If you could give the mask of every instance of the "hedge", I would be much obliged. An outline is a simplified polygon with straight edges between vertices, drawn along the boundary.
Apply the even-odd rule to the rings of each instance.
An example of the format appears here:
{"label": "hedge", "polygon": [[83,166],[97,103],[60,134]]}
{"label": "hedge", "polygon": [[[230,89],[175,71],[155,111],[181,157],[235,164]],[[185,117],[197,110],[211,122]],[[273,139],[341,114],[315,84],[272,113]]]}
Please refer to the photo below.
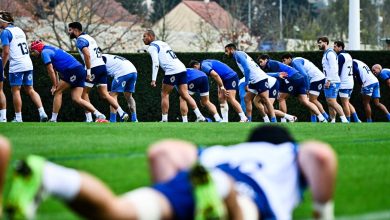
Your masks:
{"label": "hedge", "polygon": [[[138,78],[136,86],[136,91],[134,95],[137,105],[137,113],[139,121],[144,122],[160,121],[161,117],[160,96],[160,89],[163,73],[161,69],[157,79],[158,85],[155,89],[150,86],[151,76],[151,59],[149,54],[141,53],[135,54],[119,54],[130,60],[136,67],[138,71]],[[40,95],[45,109],[50,118],[52,107],[52,96],[50,92],[51,84],[45,68],[41,60],[37,58],[32,58],[34,65],[34,88]],[[85,121],[83,109],[72,102],[69,91],[63,95],[63,101],[58,120],[63,122],[70,121]],[[355,58],[361,60],[371,67],[374,63],[379,63],[386,67],[390,67],[390,52],[386,51],[354,51],[349,53]],[[234,61],[225,57],[223,53],[176,53],[180,60],[186,65],[193,59],[199,60],[208,59],[216,59],[221,60],[233,68],[241,77],[242,75]],[[22,92],[22,97],[23,105],[22,109],[24,121],[39,121],[38,111],[28,96]],[[310,121],[310,114],[303,106],[299,104],[296,98],[290,97],[287,103],[289,113],[298,116],[299,121]],[[170,97],[169,121],[181,121],[179,107],[178,95],[174,91]],[[351,100],[357,111],[360,118],[365,121],[364,111],[362,104],[360,90],[360,86],[356,84]],[[107,116],[109,115],[109,105],[99,98],[95,88],[90,95],[91,101],[93,105]],[[310,60],[319,67],[321,67],[322,52],[293,52],[294,56],[301,56]],[[4,89],[7,99],[7,116],[8,120],[12,120],[14,113],[12,98],[8,81],[6,80],[4,84]],[[389,87],[388,89],[382,81],[381,86],[381,91],[382,95],[381,102],[390,108],[390,102]],[[210,78],[210,99],[218,107],[216,83]],[[373,117],[374,121],[387,121],[385,115],[373,106]],[[239,121],[238,115],[230,107],[229,118],[230,121]],[[283,52],[268,53],[273,59],[280,60]],[[253,116],[254,121],[261,121],[257,110],[255,110]],[[119,96],[121,106],[128,111],[123,97]],[[211,118],[211,116],[204,107],[199,107],[206,116]],[[259,53],[249,53],[249,55],[255,59],[261,54]],[[194,112],[189,112],[189,120],[195,120]],[[326,106],[324,97],[321,94],[320,101]],[[79,59],[78,54],[73,54]],[[196,98],[199,106],[199,98]]]}

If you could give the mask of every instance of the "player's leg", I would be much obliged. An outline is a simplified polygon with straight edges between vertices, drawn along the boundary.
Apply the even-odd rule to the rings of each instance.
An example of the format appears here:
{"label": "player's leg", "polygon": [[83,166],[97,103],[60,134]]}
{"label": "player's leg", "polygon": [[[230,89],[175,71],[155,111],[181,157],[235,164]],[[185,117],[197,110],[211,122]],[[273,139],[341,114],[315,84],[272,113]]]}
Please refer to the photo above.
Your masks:
{"label": "player's leg", "polygon": [[217,110],[216,106],[212,103],[210,101],[208,93],[206,94],[208,95],[204,94],[200,94],[201,98],[201,104],[207,108],[208,110],[213,116],[216,122],[221,122],[222,120]]}
{"label": "player's leg", "polygon": [[123,110],[119,105],[117,101],[109,94],[107,88],[107,84],[99,84],[97,88],[99,93],[100,97],[108,102],[117,112],[121,118],[125,121],[127,121],[129,117],[127,113],[123,111]]}
{"label": "player's leg", "polygon": [[176,175],[177,171],[188,169],[196,162],[198,153],[195,145],[189,142],[178,140],[163,140],[152,144],[148,150],[148,158],[151,175],[153,182],[163,182],[167,181]]}
{"label": "player's leg", "polygon": [[313,196],[315,216],[321,219],[334,219],[333,206],[333,195],[335,190],[335,186],[337,171],[337,161],[335,153],[329,145],[319,142],[311,141],[302,144],[298,154],[298,161],[299,167],[308,183]]}
{"label": "player's leg", "polygon": [[34,90],[33,85],[33,71],[27,71],[23,73],[23,86],[25,91],[27,95],[29,95],[36,107],[38,108],[40,119],[41,122],[44,122],[48,120],[48,117],[43,107],[41,99],[39,94]]}
{"label": "player's leg", "polygon": [[[116,122],[117,113],[116,109],[114,109],[110,104],[110,122]],[[110,91],[109,94],[112,98],[118,102],[118,93],[116,92]]]}
{"label": "player's leg", "polygon": [[178,85],[178,90],[179,94],[187,103],[190,108],[193,109],[194,112],[197,118],[196,122],[197,121],[206,121],[205,117],[203,116],[198,108],[196,103],[194,99],[189,95],[188,90],[188,85],[185,83]]}
{"label": "player's leg", "polygon": [[372,97],[368,95],[364,95],[363,93],[362,98],[362,100],[367,122],[372,122],[372,112],[370,104],[371,98]]}
{"label": "player's leg", "polygon": [[[86,112],[93,113],[98,120],[104,120],[105,118],[105,116],[100,112],[88,101],[82,98],[82,96],[85,90],[85,88],[81,87],[75,87],[71,89],[71,97],[74,102],[83,108]],[[92,121],[92,116],[91,119]]]}
{"label": "player's leg", "polygon": [[384,112],[388,120],[390,121],[390,115],[388,110],[385,105],[384,105],[380,102],[379,98],[374,98],[373,101],[374,105],[383,112]]}
{"label": "player's leg", "polygon": [[244,112],[246,112],[245,99],[246,89],[247,83],[243,82],[244,83],[240,83],[239,86],[239,94],[241,107]]}
{"label": "player's leg", "polygon": [[349,103],[349,97],[342,97],[340,96],[341,105],[343,109],[344,114],[348,120],[349,121],[350,121],[351,115],[351,111]]}
{"label": "player's leg", "polygon": [[[259,95],[256,95],[253,100],[252,102],[256,109],[258,109],[259,112],[265,123],[266,122],[270,122],[269,118],[267,114],[267,110],[268,111],[261,102],[261,99]],[[251,118],[247,116],[249,121],[252,121],[252,118]],[[253,110],[253,107],[252,108]]]}
{"label": "player's leg", "polygon": [[[286,102],[289,96],[290,96],[289,93],[285,92],[279,91],[279,95],[277,99],[278,99],[279,109],[282,112],[287,113],[287,102]],[[287,120],[283,118],[281,118],[281,122],[287,122]]]}
{"label": "player's leg", "polygon": [[259,97],[260,95],[261,101],[267,110],[268,112],[269,117],[271,118],[271,122],[276,122],[276,118],[274,108],[272,103],[269,99],[269,90],[265,90],[265,91],[258,94]]}
{"label": "player's leg", "polygon": [[[338,83],[331,83],[329,87],[324,89],[324,91],[326,99],[329,109],[329,114],[331,119],[335,119],[335,115],[334,117],[332,111],[335,110],[338,115],[343,123],[348,123],[348,121],[344,114],[342,107],[338,104],[337,99],[337,97],[339,85]],[[331,109],[332,107],[333,109],[333,110]]]}
{"label": "player's leg", "polygon": [[[228,94],[227,100],[229,103],[238,114],[240,118],[240,122],[241,121],[243,122],[248,120],[245,114],[242,109],[240,104],[236,99],[236,91],[235,89],[231,89],[229,90],[228,91],[229,96]],[[253,100],[253,97],[252,98]]]}
{"label": "player's leg", "polygon": [[[93,87],[95,85],[89,82],[85,82],[85,86],[82,93],[82,99],[83,99],[88,102],[91,103],[89,97],[89,93]],[[85,112],[86,118],[86,122],[92,122],[93,120],[92,116],[92,112],[90,112],[86,110]]]}
{"label": "player's leg", "polygon": [[252,102],[254,98],[256,95],[256,94],[252,92],[254,91],[248,91],[245,96],[244,101],[245,99],[246,111],[246,115],[248,119],[252,120],[252,110],[253,110],[252,106]]}
{"label": "player's leg", "polygon": [[356,110],[352,104],[350,103],[352,102],[349,102],[349,106],[350,110],[351,118],[353,118],[354,122],[359,122],[357,123],[361,122],[361,121],[358,116]]}
{"label": "player's leg", "polygon": [[184,122],[188,122],[188,106],[186,101],[180,96],[179,95],[180,108],[180,112],[182,117],[182,121]]}
{"label": "player's leg", "polygon": [[[0,80],[0,122],[7,122],[6,113],[6,97],[3,90],[3,82],[4,81]],[[0,79],[4,77],[0,76]],[[0,73],[2,76],[3,74],[4,73]]]}
{"label": "player's leg", "polygon": [[223,119],[222,122],[228,122],[228,120],[229,106],[228,106],[226,94],[218,87],[218,100],[220,104],[220,110],[222,118]]}
{"label": "player's leg", "polygon": [[318,109],[316,105],[314,103],[310,102],[306,94],[299,94],[298,97],[298,99],[302,105],[303,105],[317,116],[320,122],[327,122],[323,115],[321,113]]}
{"label": "player's leg", "polygon": [[134,93],[132,92],[125,92],[123,93],[125,98],[128,105],[129,110],[130,108],[131,120],[133,122],[138,122],[136,110],[136,103],[134,98],[132,94]]}
{"label": "player's leg", "polygon": [[57,122],[57,117],[62,105],[62,96],[64,91],[70,88],[70,85],[66,82],[62,80],[61,79],[58,83],[56,90],[54,93],[53,102],[52,115],[50,121],[51,122]]}
{"label": "player's leg", "polygon": [[318,100],[318,98],[321,92],[324,88],[325,79],[321,80],[310,83],[310,88],[308,93],[309,97],[309,101],[315,104],[320,112],[328,122],[329,119],[329,116],[324,109],[322,104]]}

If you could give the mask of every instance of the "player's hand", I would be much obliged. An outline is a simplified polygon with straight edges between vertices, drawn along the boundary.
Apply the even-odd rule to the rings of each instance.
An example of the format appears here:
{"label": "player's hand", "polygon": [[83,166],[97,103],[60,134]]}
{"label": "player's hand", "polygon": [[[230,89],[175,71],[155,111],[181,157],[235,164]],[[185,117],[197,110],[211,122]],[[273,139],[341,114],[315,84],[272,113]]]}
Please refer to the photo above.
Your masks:
{"label": "player's hand", "polygon": [[288,73],[284,72],[280,72],[279,77],[283,79],[286,79],[288,77]]}
{"label": "player's hand", "polygon": [[57,90],[57,86],[53,85],[50,91],[51,91],[51,93],[53,96],[56,90]]}
{"label": "player's hand", "polygon": [[156,87],[156,81],[154,80],[152,80],[150,84],[152,87]]}
{"label": "player's hand", "polygon": [[92,76],[91,73],[91,69],[87,69],[86,72],[87,70],[86,80],[89,81],[93,81],[91,80]]}
{"label": "player's hand", "polygon": [[330,86],[330,81],[326,81],[325,85],[324,86],[327,90]]}

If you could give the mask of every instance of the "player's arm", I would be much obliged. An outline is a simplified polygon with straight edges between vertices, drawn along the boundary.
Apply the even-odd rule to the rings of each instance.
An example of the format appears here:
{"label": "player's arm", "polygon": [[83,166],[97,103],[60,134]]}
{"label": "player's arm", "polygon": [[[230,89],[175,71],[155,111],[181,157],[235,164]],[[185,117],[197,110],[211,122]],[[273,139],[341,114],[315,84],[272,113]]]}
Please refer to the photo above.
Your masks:
{"label": "player's arm", "polygon": [[90,80],[91,78],[91,60],[90,51],[89,53],[88,47],[84,47],[82,50],[82,52],[84,56],[84,60],[87,71],[87,80]]}
{"label": "player's arm", "polygon": [[[3,70],[4,70],[7,63],[9,59],[10,51],[9,42],[10,44],[10,39],[12,39],[12,36],[9,30],[3,30],[2,34],[1,32],[2,49],[2,56],[3,64],[2,66]],[[4,72],[3,73],[4,75]]]}
{"label": "player's arm", "polygon": [[53,67],[52,63],[47,63],[49,64],[46,64],[47,71],[50,79],[52,83],[51,93],[54,94],[55,90],[56,91],[58,84],[57,74],[56,73]]}
{"label": "player's arm", "polygon": [[345,60],[344,56],[340,55],[337,57],[338,59],[337,58],[338,62],[338,74],[341,75],[343,64],[344,66]]}
{"label": "player's arm", "polygon": [[229,94],[225,88],[223,84],[223,82],[219,75],[218,75],[216,71],[212,70],[210,72],[210,76],[215,80],[219,88],[220,92],[226,95],[227,97]]}
{"label": "player's arm", "polygon": [[245,54],[243,53],[239,53],[237,50],[234,55],[235,55],[237,62],[240,63],[243,68],[244,72],[245,82],[248,83],[250,78],[250,71],[248,62]]}
{"label": "player's arm", "polygon": [[390,78],[385,81],[387,86],[390,88]]}
{"label": "player's arm", "polygon": [[158,50],[155,46],[149,46],[148,51],[149,55],[150,54],[152,61],[152,78],[151,85],[152,87],[156,87],[156,80],[159,68]]}

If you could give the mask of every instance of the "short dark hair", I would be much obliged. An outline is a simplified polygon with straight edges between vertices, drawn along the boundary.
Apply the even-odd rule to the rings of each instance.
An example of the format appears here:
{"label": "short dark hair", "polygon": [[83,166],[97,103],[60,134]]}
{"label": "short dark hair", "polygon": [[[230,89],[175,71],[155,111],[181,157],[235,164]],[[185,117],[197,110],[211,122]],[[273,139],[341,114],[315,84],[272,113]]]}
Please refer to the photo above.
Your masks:
{"label": "short dark hair", "polygon": [[345,47],[345,46],[344,42],[340,41],[335,41],[334,44],[335,44],[339,47],[342,47],[343,51]]}
{"label": "short dark hair", "polygon": [[225,48],[231,48],[235,50],[237,49],[236,45],[234,43],[230,43],[226,45]]}
{"label": "short dark hair", "polygon": [[320,36],[317,40],[317,43],[319,43],[319,41],[326,42],[328,44],[329,44],[329,40],[328,37],[324,36],[321,37]]}
{"label": "short dark hair", "polygon": [[79,22],[72,22],[68,24],[68,27],[71,28],[78,29],[80,31],[84,30],[82,28],[82,24]]}
{"label": "short dark hair", "polygon": [[286,53],[282,55],[282,60],[287,59],[292,59],[293,57],[294,56],[290,53]]}
{"label": "short dark hair", "polygon": [[145,31],[145,32],[154,37],[156,37],[155,32],[153,30],[149,29]]}
{"label": "short dark hair", "polygon": [[196,65],[201,63],[200,62],[196,60],[191,60],[188,65],[188,67],[192,68]]}
{"label": "short dark hair", "polygon": [[266,126],[261,126],[254,128],[248,138],[248,142],[266,142],[274,144],[279,144],[287,142],[295,142],[294,138],[291,135],[286,128],[280,126],[270,125],[264,125]]}
{"label": "short dark hair", "polygon": [[4,22],[11,23],[11,25],[14,21],[14,20],[10,12],[4,11],[0,11],[0,19],[4,21]]}
{"label": "short dark hair", "polygon": [[269,60],[270,59],[269,55],[265,54],[261,54],[258,58],[257,60],[261,60],[259,59],[266,60],[266,59]]}

